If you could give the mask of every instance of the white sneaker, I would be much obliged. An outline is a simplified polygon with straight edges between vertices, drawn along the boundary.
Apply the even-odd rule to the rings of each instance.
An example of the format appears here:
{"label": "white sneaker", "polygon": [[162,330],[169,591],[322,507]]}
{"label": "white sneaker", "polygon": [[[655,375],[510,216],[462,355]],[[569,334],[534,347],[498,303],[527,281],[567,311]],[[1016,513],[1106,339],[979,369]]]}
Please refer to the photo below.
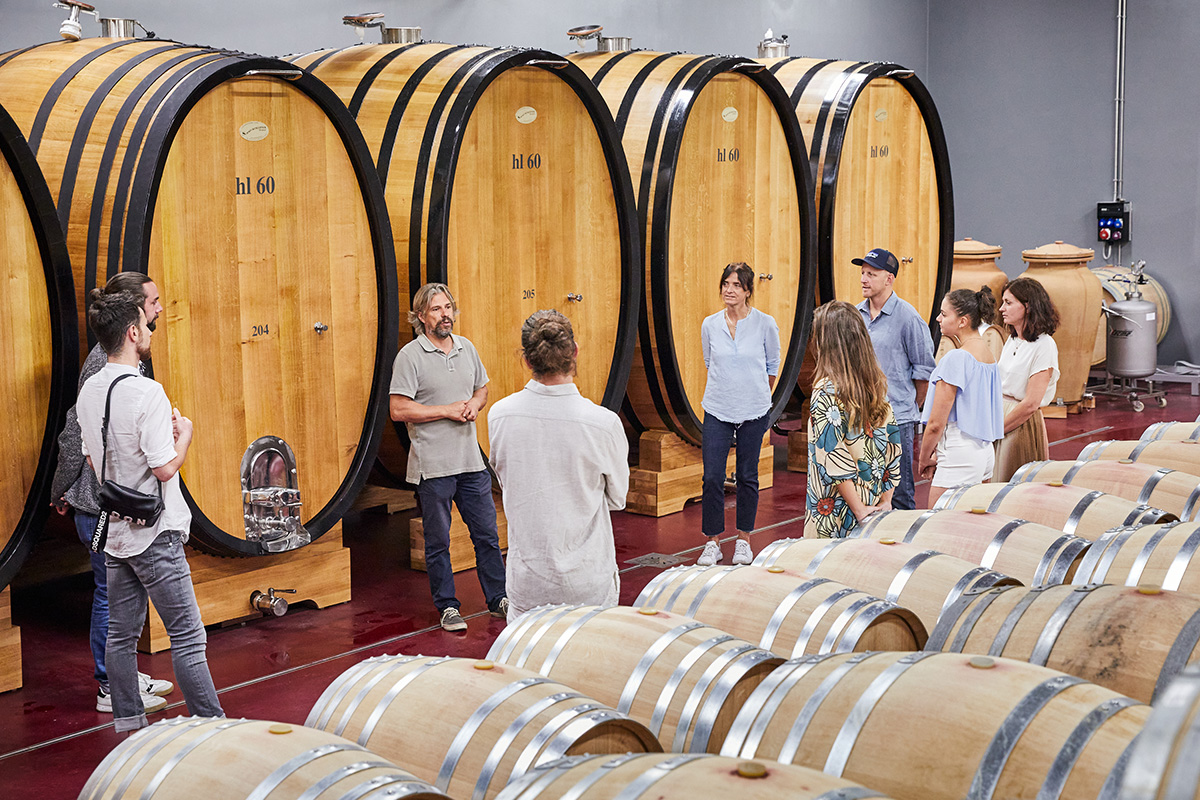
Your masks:
{"label": "white sneaker", "polygon": [[175,689],[174,684],[168,681],[154,678],[144,673],[138,672],[138,679],[140,692],[146,695],[165,696],[171,693]]}
{"label": "white sneaker", "polygon": [[721,561],[723,557],[718,541],[710,540],[705,545],[703,550],[695,564],[699,566],[712,566]]}
{"label": "white sneaker", "polygon": [[[141,698],[145,713],[152,713],[164,709],[167,705],[167,701],[161,697],[153,694],[141,693]],[[100,688],[97,693],[96,702],[96,711],[103,713],[113,713],[112,701],[111,694]]]}
{"label": "white sneaker", "polygon": [[735,548],[732,563],[735,565],[749,565],[753,563],[754,556],[749,543],[741,539],[737,539],[735,543]]}

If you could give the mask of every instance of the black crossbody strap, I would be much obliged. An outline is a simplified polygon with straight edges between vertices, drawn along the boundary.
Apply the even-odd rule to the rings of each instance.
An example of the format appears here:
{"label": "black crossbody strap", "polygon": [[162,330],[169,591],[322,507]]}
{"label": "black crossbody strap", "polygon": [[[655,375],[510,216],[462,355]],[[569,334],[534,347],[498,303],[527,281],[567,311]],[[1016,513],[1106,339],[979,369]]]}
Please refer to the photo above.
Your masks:
{"label": "black crossbody strap", "polygon": [[[104,416],[102,422],[102,467],[99,480],[102,485],[105,481],[107,453],[107,434],[113,390],[118,383],[125,379],[138,376],[128,373],[123,373],[114,379],[110,385],[107,395]],[[156,481],[160,498],[162,497],[162,481]]]}

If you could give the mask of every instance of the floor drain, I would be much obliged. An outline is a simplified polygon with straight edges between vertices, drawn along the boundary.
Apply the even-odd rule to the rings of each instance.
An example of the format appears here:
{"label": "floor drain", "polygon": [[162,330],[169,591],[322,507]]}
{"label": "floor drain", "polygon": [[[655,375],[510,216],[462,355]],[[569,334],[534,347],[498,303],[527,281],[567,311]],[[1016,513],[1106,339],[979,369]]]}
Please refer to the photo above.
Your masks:
{"label": "floor drain", "polygon": [[667,567],[676,565],[682,563],[683,559],[673,555],[662,554],[658,553],[650,553],[627,561],[624,563],[645,567]]}

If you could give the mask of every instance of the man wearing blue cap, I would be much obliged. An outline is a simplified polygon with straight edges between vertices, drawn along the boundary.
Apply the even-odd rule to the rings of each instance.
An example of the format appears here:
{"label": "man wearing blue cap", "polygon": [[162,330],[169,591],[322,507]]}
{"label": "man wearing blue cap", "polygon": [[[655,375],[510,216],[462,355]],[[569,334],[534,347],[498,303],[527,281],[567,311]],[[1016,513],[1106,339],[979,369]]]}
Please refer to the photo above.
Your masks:
{"label": "man wearing blue cap", "polygon": [[912,305],[895,294],[893,286],[899,267],[898,259],[888,250],[875,248],[862,258],[852,259],[852,263],[861,267],[861,283],[864,300],[858,306],[871,338],[879,362],[888,382],[888,398],[901,434],[902,451],[900,479],[892,498],[892,508],[910,510],[915,507],[913,466],[913,447],[915,430],[931,373],[935,365],[932,339],[929,327]]}

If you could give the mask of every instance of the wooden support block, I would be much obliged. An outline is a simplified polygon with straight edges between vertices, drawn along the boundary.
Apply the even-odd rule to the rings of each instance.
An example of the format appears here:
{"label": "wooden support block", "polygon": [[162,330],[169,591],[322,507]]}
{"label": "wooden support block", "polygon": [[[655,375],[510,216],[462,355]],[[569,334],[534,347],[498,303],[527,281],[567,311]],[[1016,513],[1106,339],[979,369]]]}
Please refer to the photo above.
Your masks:
{"label": "wooden support block", "polygon": [[1041,408],[1042,414],[1044,419],[1065,419],[1068,414],[1068,405],[1063,405],[1051,404]]}
{"label": "wooden support block", "polygon": [[0,692],[22,688],[22,658],[19,628],[12,625],[11,612],[11,587],[6,587],[0,594]]}
{"label": "wooden support block", "polygon": [[[641,434],[639,446],[639,466],[631,471],[626,507],[629,512],[657,517],[681,511],[689,500],[699,498],[702,493],[703,469],[701,450],[682,441],[677,435],[661,430],[652,430]],[[773,487],[774,452],[767,433],[764,438],[759,460],[759,490]],[[726,466],[726,474],[733,474],[737,454],[731,449]]]}
{"label": "wooden support block", "polygon": [[787,470],[795,472],[808,473],[808,437],[806,429],[788,431]]}
{"label": "wooden support block", "polygon": [[[451,512],[450,545],[451,568],[455,573],[475,568],[476,564],[474,548],[469,532],[456,507],[452,506]],[[422,518],[416,517],[410,521],[410,551],[411,567],[416,570],[427,571]],[[507,522],[499,494],[493,494],[497,512],[497,531],[501,552],[507,551]]]}
{"label": "wooden support block", "polygon": [[352,505],[353,510],[383,507],[388,515],[418,507],[414,491],[366,484]]}
{"label": "wooden support block", "polygon": [[[189,550],[187,556],[202,621],[206,626],[262,616],[249,602],[253,591],[267,592],[268,588],[295,589],[297,593],[280,595],[291,604],[307,600],[321,608],[351,600],[350,551],[343,546],[341,522],[311,544],[290,552],[252,557],[215,557]],[[151,653],[169,649],[170,641],[160,618],[151,605],[148,622],[139,641],[139,651]]]}

